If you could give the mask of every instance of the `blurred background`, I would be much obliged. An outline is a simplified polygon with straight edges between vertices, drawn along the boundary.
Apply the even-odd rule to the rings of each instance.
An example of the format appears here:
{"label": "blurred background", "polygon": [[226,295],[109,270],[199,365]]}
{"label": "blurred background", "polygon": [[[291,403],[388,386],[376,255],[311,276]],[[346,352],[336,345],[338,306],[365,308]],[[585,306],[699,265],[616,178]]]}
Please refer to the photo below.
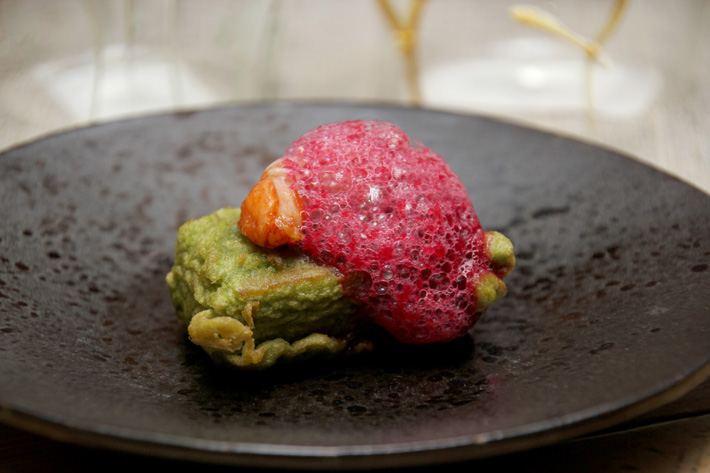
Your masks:
{"label": "blurred background", "polygon": [[532,2],[522,8],[513,2],[487,0],[299,0],[62,0],[0,0],[0,149],[58,130],[133,115],[263,100],[336,100],[382,102],[486,114],[582,138],[622,150],[710,191],[710,1],[617,0]]}

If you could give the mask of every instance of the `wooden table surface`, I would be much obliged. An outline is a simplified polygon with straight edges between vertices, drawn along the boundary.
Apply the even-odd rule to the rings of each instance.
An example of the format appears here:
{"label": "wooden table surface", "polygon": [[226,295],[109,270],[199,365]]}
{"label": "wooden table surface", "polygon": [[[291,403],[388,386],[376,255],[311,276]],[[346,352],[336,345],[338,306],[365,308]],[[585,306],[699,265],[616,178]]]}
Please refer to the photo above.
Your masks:
{"label": "wooden table surface", "polygon": [[[68,0],[61,2],[4,0],[0,6],[0,149],[24,142],[53,131],[140,113],[201,107],[228,102],[279,99],[333,99],[409,103],[403,66],[387,25],[375,3],[326,0],[243,2],[212,0],[207,9],[201,1]],[[618,30],[605,47],[612,61],[610,70],[599,70],[592,114],[571,88],[543,104],[530,99],[543,96],[549,68],[584,66],[578,51],[552,38],[513,23],[502,1],[438,0],[426,5],[421,18],[419,52],[423,105],[494,115],[620,149],[710,193],[710,1],[631,1]],[[519,454],[465,464],[467,468],[527,472],[710,472],[710,382],[706,382],[687,396],[609,433]],[[0,427],[0,471],[85,471],[134,468],[195,468],[188,464],[64,445],[7,427]],[[539,2],[577,32],[592,37],[605,21],[611,2],[572,2]],[[456,65],[483,72],[451,98],[448,83],[457,76],[436,76],[436,72]],[[584,94],[582,74],[566,78]],[[407,10],[408,0],[394,2],[399,11]],[[613,87],[620,80],[626,95]],[[216,467],[199,466],[200,470],[220,470]]]}

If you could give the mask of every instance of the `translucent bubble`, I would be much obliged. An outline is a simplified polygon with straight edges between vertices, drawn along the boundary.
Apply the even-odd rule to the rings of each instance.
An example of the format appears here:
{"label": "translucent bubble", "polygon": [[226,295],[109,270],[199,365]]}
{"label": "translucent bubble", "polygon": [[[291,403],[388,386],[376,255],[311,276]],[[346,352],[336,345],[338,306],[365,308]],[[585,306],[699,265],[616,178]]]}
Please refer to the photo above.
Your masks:
{"label": "translucent bubble", "polygon": [[353,177],[358,178],[364,178],[368,176],[368,173],[366,169],[361,167],[356,167],[358,168],[353,169]]}
{"label": "translucent bubble", "polygon": [[377,282],[375,285],[375,290],[377,294],[381,296],[386,294],[388,289],[388,284],[385,282]]}
{"label": "translucent bubble", "polygon": [[462,275],[457,278],[455,282],[455,286],[460,290],[465,290],[466,288],[467,283],[467,279],[466,277]]}

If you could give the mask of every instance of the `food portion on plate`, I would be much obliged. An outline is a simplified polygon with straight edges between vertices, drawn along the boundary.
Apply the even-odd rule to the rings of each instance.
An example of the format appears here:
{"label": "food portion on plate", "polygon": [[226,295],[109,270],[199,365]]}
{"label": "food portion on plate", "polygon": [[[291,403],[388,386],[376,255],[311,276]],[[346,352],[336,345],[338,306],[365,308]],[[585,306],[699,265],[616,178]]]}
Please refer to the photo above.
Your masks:
{"label": "food portion on plate", "polygon": [[501,233],[483,230],[462,182],[436,153],[412,140],[394,124],[380,121],[349,121],[320,126],[295,141],[282,157],[269,166],[238,209],[222,209],[213,214],[184,224],[178,233],[175,265],[166,278],[178,316],[188,324],[189,338],[216,359],[243,368],[266,368],[280,359],[295,359],[317,354],[371,349],[366,327],[377,325],[401,343],[418,344],[450,341],[467,333],[483,310],[507,292],[502,279],[515,267],[513,244]]}
{"label": "food portion on plate", "polygon": [[335,270],[315,264],[306,257],[287,251],[264,251],[252,243],[238,231],[236,224],[240,217],[240,209],[226,208],[207,216],[185,223],[178,231],[175,265],[167,278],[178,317],[188,324],[189,338],[215,358],[240,367],[268,367],[280,358],[293,358],[321,352],[334,353],[347,349],[360,349],[367,346],[351,338],[358,332],[355,305],[344,297],[338,276]]}

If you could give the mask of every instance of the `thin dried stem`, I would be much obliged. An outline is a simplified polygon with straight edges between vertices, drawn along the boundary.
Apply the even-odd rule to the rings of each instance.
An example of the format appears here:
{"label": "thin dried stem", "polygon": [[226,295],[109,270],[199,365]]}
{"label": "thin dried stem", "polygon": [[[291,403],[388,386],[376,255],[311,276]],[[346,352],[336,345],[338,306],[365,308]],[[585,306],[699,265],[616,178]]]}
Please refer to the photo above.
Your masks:
{"label": "thin dried stem", "polygon": [[419,70],[417,58],[417,47],[418,43],[417,30],[426,0],[412,0],[406,23],[400,19],[388,0],[378,0],[378,4],[386,20],[393,32],[397,46],[401,53],[404,60],[405,72],[405,77],[408,87],[411,100],[414,105],[419,105],[421,102],[421,94],[419,80]]}

